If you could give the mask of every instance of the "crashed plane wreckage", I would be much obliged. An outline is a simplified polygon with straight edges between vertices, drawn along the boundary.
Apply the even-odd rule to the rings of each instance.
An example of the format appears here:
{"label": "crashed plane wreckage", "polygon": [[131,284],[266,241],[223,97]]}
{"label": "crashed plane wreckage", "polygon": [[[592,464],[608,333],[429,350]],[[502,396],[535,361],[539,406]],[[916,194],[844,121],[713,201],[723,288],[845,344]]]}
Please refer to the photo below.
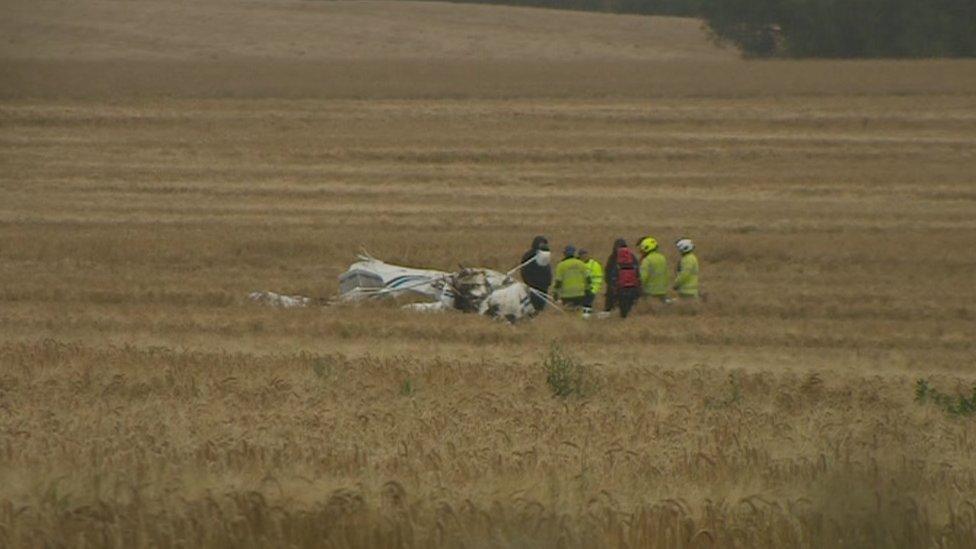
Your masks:
{"label": "crashed plane wreckage", "polygon": [[[507,273],[481,268],[465,268],[452,272],[412,268],[389,264],[363,253],[339,278],[339,301],[351,302],[372,299],[410,296],[422,298],[422,302],[407,304],[405,308],[421,311],[436,311],[455,310],[504,319],[513,322],[532,316],[537,312],[531,303],[530,296],[533,292],[548,301],[548,296],[514,279],[513,275],[522,265]],[[301,296],[289,296],[266,292],[255,292],[249,295],[252,301],[279,307],[306,307],[316,303],[313,299]]]}

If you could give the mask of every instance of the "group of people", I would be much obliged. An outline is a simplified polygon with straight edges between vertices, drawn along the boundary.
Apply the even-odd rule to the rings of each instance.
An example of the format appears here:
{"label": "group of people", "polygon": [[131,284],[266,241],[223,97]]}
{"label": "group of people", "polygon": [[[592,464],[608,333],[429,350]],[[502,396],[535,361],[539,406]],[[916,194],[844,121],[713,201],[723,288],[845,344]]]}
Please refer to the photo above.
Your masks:
{"label": "group of people", "polygon": [[591,314],[596,296],[605,289],[605,313],[619,307],[621,317],[625,318],[641,297],[667,304],[674,302],[668,293],[673,290],[681,300],[696,300],[699,296],[699,263],[694,251],[695,245],[689,238],[680,238],[674,244],[680,255],[673,279],[669,272],[668,261],[655,238],[648,236],[639,239],[636,254],[622,238],[615,240],[612,251],[604,265],[592,258],[587,250],[577,248],[571,244],[565,246],[562,260],[557,264],[553,275],[549,243],[545,236],[536,236],[531,247],[522,257],[520,272],[523,282],[533,289],[530,298],[536,311],[540,312],[545,308],[549,295],[554,300],[575,309],[581,309],[585,318]]}

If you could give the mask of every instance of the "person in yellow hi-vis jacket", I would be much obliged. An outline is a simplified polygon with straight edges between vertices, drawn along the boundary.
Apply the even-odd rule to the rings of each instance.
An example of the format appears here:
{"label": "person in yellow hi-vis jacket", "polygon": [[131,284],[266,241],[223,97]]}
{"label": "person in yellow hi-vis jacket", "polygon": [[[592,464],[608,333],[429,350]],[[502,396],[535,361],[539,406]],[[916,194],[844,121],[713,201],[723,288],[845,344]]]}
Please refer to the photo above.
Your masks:
{"label": "person in yellow hi-vis jacket", "polygon": [[587,301],[584,305],[584,314],[591,312],[595,298],[604,288],[604,271],[602,265],[597,261],[591,258],[587,250],[581,248],[578,252],[578,256],[584,263],[587,267],[590,278],[590,290]]}
{"label": "person in yellow hi-vis jacket", "polygon": [[667,304],[671,301],[668,295],[669,272],[666,258],[659,250],[659,243],[652,237],[645,237],[638,245],[643,257],[640,266],[640,274],[642,295],[658,300],[663,303]]}
{"label": "person in yellow hi-vis jacket", "polygon": [[699,296],[699,263],[697,258],[693,251],[695,247],[692,241],[687,238],[681,238],[675,242],[676,247],[681,254],[681,258],[676,271],[676,276],[673,288],[678,294],[679,297],[689,299],[697,299]]}
{"label": "person in yellow hi-vis jacket", "polygon": [[553,286],[553,298],[573,307],[587,307],[587,302],[592,300],[590,296],[590,277],[588,268],[576,255],[576,248],[572,245],[567,245],[564,251],[564,258],[557,266]]}

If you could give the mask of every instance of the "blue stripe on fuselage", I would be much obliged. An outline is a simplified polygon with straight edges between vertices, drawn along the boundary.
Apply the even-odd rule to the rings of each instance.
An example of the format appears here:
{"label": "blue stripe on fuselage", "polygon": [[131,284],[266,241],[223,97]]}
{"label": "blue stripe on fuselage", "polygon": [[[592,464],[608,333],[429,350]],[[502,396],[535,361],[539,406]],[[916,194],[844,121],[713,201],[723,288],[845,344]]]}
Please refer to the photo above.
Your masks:
{"label": "blue stripe on fuselage", "polygon": [[403,276],[396,277],[390,280],[385,286],[389,288],[394,289],[407,283],[422,280],[427,280],[427,277],[419,275],[401,275]]}

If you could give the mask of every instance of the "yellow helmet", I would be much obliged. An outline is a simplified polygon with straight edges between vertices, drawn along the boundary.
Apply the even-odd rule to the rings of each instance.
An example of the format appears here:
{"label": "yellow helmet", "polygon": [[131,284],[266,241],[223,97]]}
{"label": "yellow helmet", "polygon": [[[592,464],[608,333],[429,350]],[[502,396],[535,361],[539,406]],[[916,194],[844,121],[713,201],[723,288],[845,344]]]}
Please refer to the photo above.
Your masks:
{"label": "yellow helmet", "polygon": [[645,237],[639,244],[639,248],[642,252],[646,254],[652,252],[658,248],[658,242],[652,237]]}

